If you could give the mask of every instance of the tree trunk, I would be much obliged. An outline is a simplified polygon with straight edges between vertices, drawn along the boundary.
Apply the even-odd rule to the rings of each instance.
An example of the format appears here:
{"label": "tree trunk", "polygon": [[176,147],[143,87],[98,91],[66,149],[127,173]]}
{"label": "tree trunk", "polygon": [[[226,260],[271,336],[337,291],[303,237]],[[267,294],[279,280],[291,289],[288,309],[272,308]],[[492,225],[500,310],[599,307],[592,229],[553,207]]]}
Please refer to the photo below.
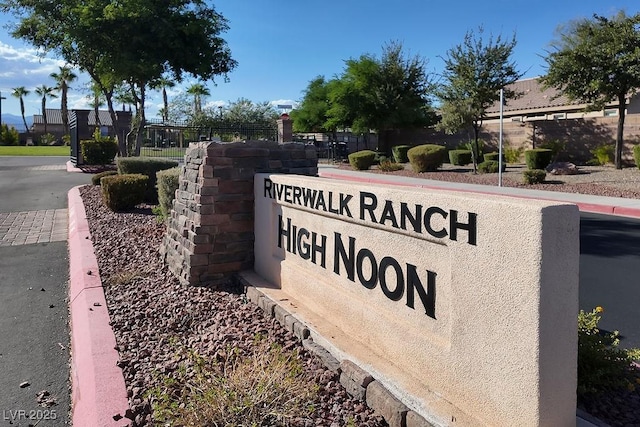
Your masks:
{"label": "tree trunk", "polygon": [[472,153],[473,173],[476,174],[477,172],[478,160],[479,154],[480,156],[479,137],[479,131],[480,127],[478,123],[474,121],[473,125],[474,133],[474,148],[470,151],[472,151]]}
{"label": "tree trunk", "polygon": [[622,151],[624,143],[623,135],[624,131],[624,127],[626,108],[626,94],[622,94],[618,96],[619,105],[618,108],[618,119],[616,139],[615,148],[615,165],[616,169],[622,169]]}
{"label": "tree trunk", "polygon": [[65,135],[69,135],[70,131],[69,130],[68,118],[67,99],[67,91],[66,87],[62,87],[61,102],[61,111],[63,127],[63,132]]}
{"label": "tree trunk", "polygon": [[103,94],[104,94],[107,102],[109,114],[111,118],[112,124],[118,145],[119,149],[119,155],[123,157],[127,157],[128,155],[126,144],[126,139],[120,137],[120,130],[115,112],[113,105],[112,92],[108,92],[103,90]]}
{"label": "tree trunk", "polygon": [[43,97],[42,102],[42,111],[44,126],[44,133],[47,134],[48,132],[48,126],[46,112],[46,99],[47,98]]}
{"label": "tree trunk", "polygon": [[[146,95],[145,90],[145,85],[141,83],[140,88],[140,97],[137,99],[139,107],[138,110],[138,114],[140,114],[140,118],[137,130],[135,139],[136,143],[135,148],[135,155],[139,157],[143,138],[143,134],[145,127],[146,123],[145,108],[145,99]],[[134,95],[135,97],[135,90]]]}

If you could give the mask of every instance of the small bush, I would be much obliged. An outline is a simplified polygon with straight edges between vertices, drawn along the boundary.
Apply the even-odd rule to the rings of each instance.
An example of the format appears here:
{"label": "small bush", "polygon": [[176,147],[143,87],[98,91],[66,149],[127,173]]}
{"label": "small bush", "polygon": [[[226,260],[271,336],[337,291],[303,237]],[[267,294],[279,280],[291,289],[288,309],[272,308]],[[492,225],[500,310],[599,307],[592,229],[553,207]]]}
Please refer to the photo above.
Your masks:
{"label": "small bush", "polygon": [[366,170],[370,168],[374,164],[376,160],[376,152],[369,150],[362,150],[348,155],[349,162],[352,167],[357,170]]}
{"label": "small bush", "polygon": [[518,149],[509,146],[505,146],[507,147],[504,147],[504,153],[505,159],[508,163],[512,164],[516,163],[520,163],[522,156],[524,152],[524,147],[521,146],[517,148]]}
{"label": "small bush", "polygon": [[429,171],[436,171],[444,162],[447,151],[446,147],[433,144],[424,144],[426,145],[421,145],[411,148],[407,153],[410,162],[414,171],[418,173]]}
{"label": "small bush", "polygon": [[[478,172],[481,173],[498,173],[499,169],[499,162],[490,160],[489,161],[485,161],[479,164],[478,167]],[[502,163],[502,170],[503,172],[506,168],[506,163]]]}
{"label": "small bush", "polygon": [[525,161],[528,169],[544,169],[550,164],[553,157],[553,153],[551,149],[535,148],[537,149],[525,150]]}
{"label": "small bush", "polygon": [[[485,153],[483,156],[484,161],[496,161],[497,163],[499,156],[500,152],[491,152],[489,153]],[[505,154],[503,152],[502,157],[502,161],[505,162],[506,162]]]}
{"label": "small bush", "polygon": [[112,163],[118,151],[118,146],[114,139],[109,137],[102,137],[98,135],[94,135],[94,139],[80,141],[82,157],[85,164],[94,165],[103,165]]}
{"label": "small bush", "polygon": [[164,170],[177,167],[179,162],[170,159],[147,157],[122,157],[117,160],[118,173],[123,174],[142,174],[149,177],[147,189],[144,196],[144,200],[149,203],[154,204],[158,204],[158,194],[156,188],[156,175],[158,171]]}
{"label": "small bush", "polygon": [[108,171],[104,171],[96,174],[91,178],[93,186],[94,185],[100,185],[100,179],[106,176],[117,175],[117,171],[109,170]]}
{"label": "small bush", "polygon": [[40,136],[40,145],[44,146],[55,145],[57,141],[55,136],[51,133],[47,133]]}
{"label": "small bush", "polygon": [[579,397],[590,394],[597,394],[620,388],[632,389],[636,386],[632,382],[633,371],[631,365],[634,359],[638,359],[639,349],[619,349],[619,331],[608,332],[602,331],[598,328],[598,324],[601,319],[602,307],[597,307],[590,312],[580,311],[578,317],[578,381],[577,392]]}
{"label": "small bush", "polygon": [[546,178],[546,171],[541,169],[535,169],[531,170],[526,170],[523,172],[524,184],[534,184],[543,183]]}
{"label": "small bush", "polygon": [[175,192],[178,188],[179,184],[179,179],[181,168],[176,167],[174,168],[168,169],[157,172],[157,184],[158,198],[160,210],[160,214],[162,218],[167,218],[172,208],[172,203],[175,197]]}
{"label": "small bush", "polygon": [[394,161],[397,163],[406,163],[409,161],[408,158],[407,153],[411,146],[407,145],[400,145],[392,147],[392,152]]}
{"label": "small bush", "polygon": [[615,159],[615,144],[603,144],[590,151],[593,154],[599,165],[606,165],[604,164],[614,163]]}
{"label": "small bush", "polygon": [[145,175],[139,174],[119,174],[101,178],[101,187],[103,200],[107,207],[114,211],[121,211],[133,209],[138,204],[144,201],[144,196],[147,186],[149,178]]}
{"label": "small bush", "polygon": [[640,168],[640,145],[635,145],[633,148],[633,154],[636,165],[639,170]]}
{"label": "small bush", "polygon": [[464,166],[472,163],[472,151],[464,149],[464,150],[459,149],[455,149],[448,152],[449,160],[452,165],[460,166]]}
{"label": "small bush", "polygon": [[399,170],[403,170],[404,166],[401,164],[394,162],[390,160],[386,160],[382,162],[379,165],[378,169],[382,171],[389,172],[397,171]]}

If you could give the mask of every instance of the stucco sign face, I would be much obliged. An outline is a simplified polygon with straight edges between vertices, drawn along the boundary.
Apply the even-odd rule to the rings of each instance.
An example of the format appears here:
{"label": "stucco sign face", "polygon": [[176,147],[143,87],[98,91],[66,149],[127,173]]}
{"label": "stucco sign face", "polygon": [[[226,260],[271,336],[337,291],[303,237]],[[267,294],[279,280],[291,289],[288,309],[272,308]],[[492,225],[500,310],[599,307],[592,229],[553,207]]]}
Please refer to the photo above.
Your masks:
{"label": "stucco sign face", "polygon": [[[368,296],[377,299],[381,298],[438,320],[436,301],[441,290],[446,297],[448,289],[440,289],[439,282],[448,287],[449,264],[432,258],[449,241],[473,246],[477,245],[478,214],[471,212],[463,212],[438,205],[429,205],[426,200],[414,201],[388,197],[364,190],[322,188],[310,185],[282,184],[264,177],[261,192],[263,197],[278,206],[278,214],[273,216],[272,233],[276,233],[271,240],[284,257],[295,257],[318,268],[326,270],[322,275],[330,274],[349,286],[346,280],[374,293]],[[445,275],[438,279],[438,265],[443,265]]]}
{"label": "stucco sign face", "polygon": [[[427,406],[436,404],[444,420],[454,417],[463,425],[512,425],[515,407],[520,425],[566,425],[566,420],[575,420],[575,312],[577,308],[578,220],[577,207],[550,202],[413,188],[341,182],[327,178],[258,174],[254,181],[255,213],[255,272],[270,285],[262,291],[308,325],[313,334],[366,365],[412,395],[411,402]],[[554,403],[563,400],[562,408]]]}

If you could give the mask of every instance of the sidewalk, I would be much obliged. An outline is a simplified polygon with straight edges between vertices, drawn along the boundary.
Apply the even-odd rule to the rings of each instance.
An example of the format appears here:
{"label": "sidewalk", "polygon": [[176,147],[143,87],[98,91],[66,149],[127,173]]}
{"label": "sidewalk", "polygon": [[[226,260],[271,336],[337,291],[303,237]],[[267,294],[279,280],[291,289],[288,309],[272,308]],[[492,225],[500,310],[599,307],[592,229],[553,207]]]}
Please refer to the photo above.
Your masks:
{"label": "sidewalk", "polygon": [[468,192],[534,199],[573,203],[577,205],[581,212],[615,215],[636,218],[640,218],[640,199],[629,199],[597,196],[574,193],[567,193],[552,191],[545,191],[511,187],[503,187],[461,183],[399,176],[351,170],[341,169],[331,165],[319,165],[319,176],[328,178],[367,183],[427,188],[463,192]]}
{"label": "sidewalk", "polygon": [[[78,189],[74,188],[69,193],[69,258],[72,264],[70,271],[70,298],[71,331],[73,350],[72,373],[73,424],[77,426],[128,426],[131,422],[125,417],[127,410],[127,394],[121,369],[115,365],[119,355],[114,348],[115,338],[109,324],[109,316],[105,309],[106,305],[84,210]],[[640,218],[640,200],[636,200],[524,189],[448,182],[404,177],[338,169],[333,166],[319,165],[319,176],[325,178],[370,183],[488,194],[575,203],[581,211]],[[606,426],[598,420],[578,410],[575,423],[579,427]]]}

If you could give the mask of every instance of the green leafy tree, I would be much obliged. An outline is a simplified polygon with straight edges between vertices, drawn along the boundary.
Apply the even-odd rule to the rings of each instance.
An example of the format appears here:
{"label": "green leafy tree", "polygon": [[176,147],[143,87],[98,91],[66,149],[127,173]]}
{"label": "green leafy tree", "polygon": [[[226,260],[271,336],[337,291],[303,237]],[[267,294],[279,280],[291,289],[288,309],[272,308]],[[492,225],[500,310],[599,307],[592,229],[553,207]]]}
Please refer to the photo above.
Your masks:
{"label": "green leafy tree", "polygon": [[328,117],[325,127],[331,129],[349,126],[355,133],[367,133],[371,130],[378,132],[379,150],[390,153],[392,141],[389,137],[391,131],[432,125],[435,121],[435,115],[430,105],[431,85],[430,79],[425,70],[427,61],[418,55],[411,57],[405,54],[401,43],[393,42],[383,46],[381,59],[367,53],[356,60],[352,59],[346,61],[346,68],[336,83],[329,84],[329,98],[330,106],[327,112]]}
{"label": "green leafy tree", "polygon": [[222,112],[222,118],[230,122],[239,123],[272,124],[278,119],[279,115],[277,110],[267,101],[255,103],[245,98],[239,98],[239,99],[229,104]]}
{"label": "green leafy tree", "polygon": [[326,81],[324,76],[319,76],[310,81],[297,108],[291,111],[290,115],[293,122],[293,132],[324,132],[333,131],[325,126],[327,121],[327,113],[330,105],[329,100],[329,88],[330,82]]}
{"label": "green leafy tree", "polygon": [[[441,110],[442,119],[437,128],[449,133],[454,133],[468,127],[473,129],[475,149],[471,151],[479,155],[479,133],[486,115],[486,110],[500,99],[500,90],[504,88],[504,99],[509,100],[519,95],[507,87],[524,75],[518,71],[515,63],[510,59],[516,44],[515,34],[510,40],[505,40],[500,36],[494,38],[491,34],[486,42],[483,38],[484,30],[480,26],[477,35],[470,31],[466,33],[463,42],[448,50],[444,59],[443,83],[437,92],[441,102]],[[473,156],[474,173],[477,167],[477,156]]]}
{"label": "green leafy tree", "polygon": [[49,74],[57,83],[56,89],[60,91],[61,95],[61,111],[64,135],[69,135],[68,110],[68,90],[70,89],[69,84],[76,80],[77,76],[70,67],[65,65],[65,66],[59,68],[59,72]]}
{"label": "green leafy tree", "polygon": [[[59,0],[54,3],[49,0],[0,0],[0,10],[13,12],[21,19],[11,35],[25,40],[43,51],[53,51],[70,64],[88,73],[101,89],[105,98],[117,135],[120,135],[112,99],[115,87],[124,82],[135,87],[134,96],[140,112],[144,116],[145,86],[168,73],[178,82],[187,74],[203,80],[209,80],[219,75],[226,76],[237,65],[226,43],[219,35],[228,29],[227,20],[205,0],[169,0],[165,1],[143,0],[116,2],[109,0],[89,0],[81,2],[74,0]],[[126,141],[119,141],[120,155],[127,155]]]}
{"label": "green leafy tree", "polygon": [[552,51],[545,57],[548,67],[547,74],[540,79],[544,86],[555,88],[571,99],[588,103],[591,110],[598,110],[616,100],[618,104],[618,122],[615,149],[615,165],[618,169],[622,168],[623,135],[627,98],[640,88],[640,13],[629,17],[622,11],[610,19],[596,15],[592,19],[586,19],[570,23],[559,29],[559,39],[551,43]]}
{"label": "green leafy tree", "polygon": [[25,111],[24,98],[31,92],[24,87],[25,86],[21,86],[12,89],[13,91],[11,95],[19,99],[22,119],[23,119],[23,123],[25,127],[25,131],[29,134],[29,129],[25,117]]}
{"label": "green leafy tree", "polygon": [[48,123],[46,111],[46,102],[47,98],[56,98],[57,96],[55,93],[57,89],[54,87],[50,87],[43,84],[43,85],[35,88],[35,92],[41,97],[41,103],[42,113],[44,125],[44,134],[48,133]]}
{"label": "green leafy tree", "polygon": [[0,126],[0,145],[5,145],[14,146],[19,144],[19,134],[17,130],[13,127],[9,128],[6,123]]}

